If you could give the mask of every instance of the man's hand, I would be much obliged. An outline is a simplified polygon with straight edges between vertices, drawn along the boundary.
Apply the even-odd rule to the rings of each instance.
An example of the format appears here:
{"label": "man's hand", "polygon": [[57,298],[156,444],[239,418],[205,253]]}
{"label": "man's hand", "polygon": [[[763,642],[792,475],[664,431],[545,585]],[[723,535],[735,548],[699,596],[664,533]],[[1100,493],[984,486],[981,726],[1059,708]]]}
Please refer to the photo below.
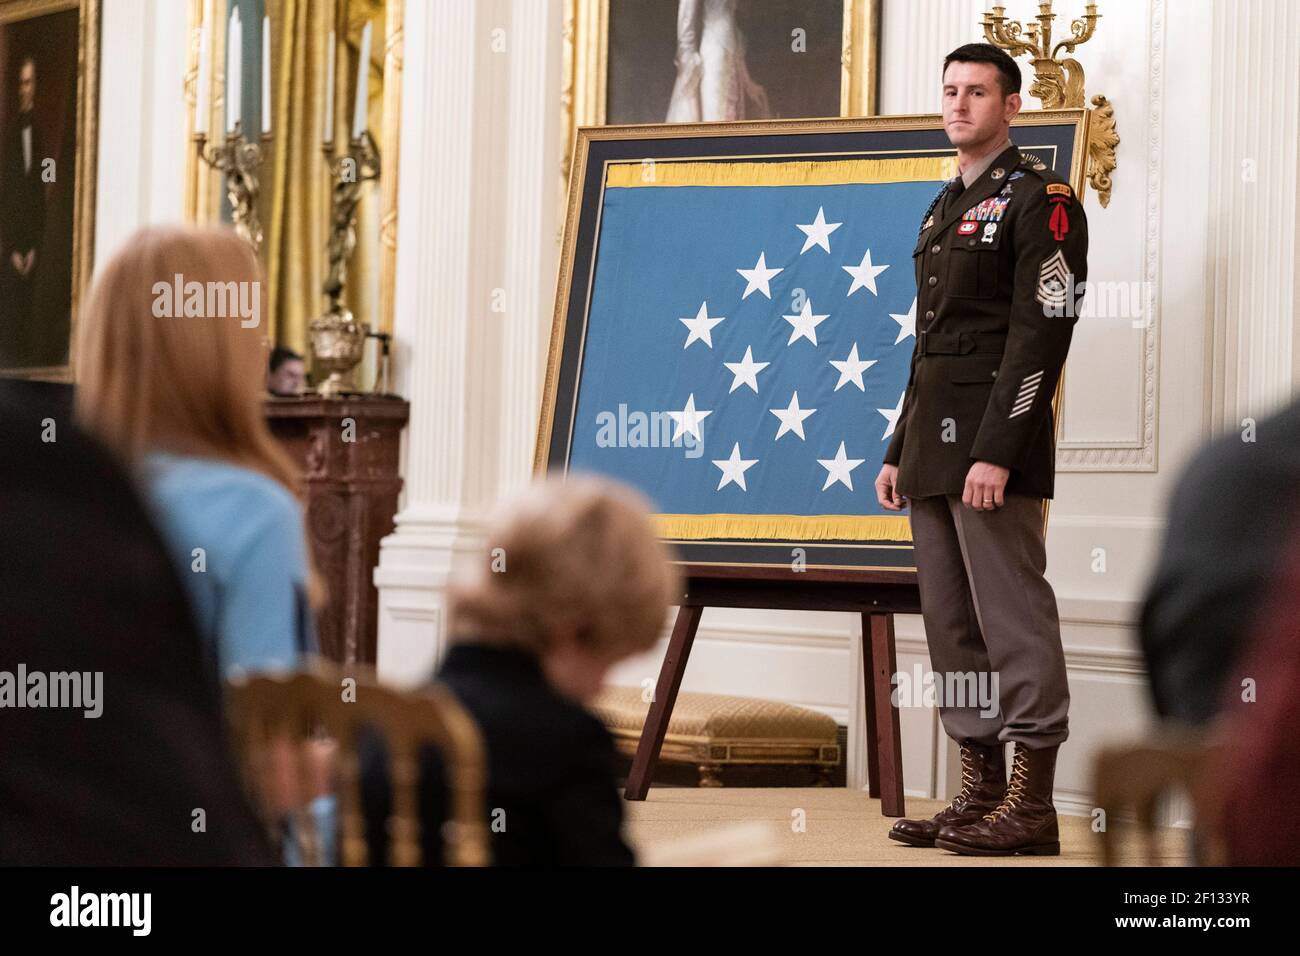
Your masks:
{"label": "man's hand", "polygon": [[875,488],[878,500],[882,507],[894,511],[900,511],[906,505],[906,498],[899,495],[896,488],[898,469],[896,465],[884,464],[875,482]]}
{"label": "man's hand", "polygon": [[970,469],[966,478],[962,499],[964,504],[974,510],[992,510],[1004,504],[1004,490],[1010,475],[1010,469],[988,462],[977,461]]}

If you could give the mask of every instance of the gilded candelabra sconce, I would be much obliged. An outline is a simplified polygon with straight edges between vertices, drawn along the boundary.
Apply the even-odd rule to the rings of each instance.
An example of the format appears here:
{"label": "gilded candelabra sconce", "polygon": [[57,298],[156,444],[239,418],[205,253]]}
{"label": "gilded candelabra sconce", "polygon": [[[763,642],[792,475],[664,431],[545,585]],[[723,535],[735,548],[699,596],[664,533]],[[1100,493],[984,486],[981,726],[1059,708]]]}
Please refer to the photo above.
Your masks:
{"label": "gilded candelabra sconce", "polygon": [[343,303],[347,266],[356,244],[355,219],[364,184],[378,179],[382,170],[379,151],[369,131],[364,128],[351,142],[347,153],[330,159],[331,143],[324,146],[333,184],[331,226],[327,250],[329,269],[322,289],[330,304],[326,313],[310,322],[309,333],[315,367],[328,374],[316,389],[322,396],[335,397],[356,391],[353,374],[362,357],[366,338],[371,335],[368,323],[356,321],[352,313]]}
{"label": "gilded candelabra sconce", "polygon": [[[206,134],[202,132],[195,133],[194,137],[201,159],[211,167],[222,173],[227,197],[231,205],[233,226],[237,234],[250,243],[255,253],[260,250],[263,234],[257,210],[257,202],[259,191],[259,171],[263,158],[263,151],[260,142],[245,140],[240,127],[240,123],[236,122],[233,130],[226,134],[224,142],[208,147]],[[264,133],[263,139],[270,138]]]}
{"label": "gilded candelabra sconce", "polygon": [[262,142],[269,142],[271,137],[271,36],[269,18],[264,16],[261,24],[260,103],[261,141],[246,138],[243,128],[243,43],[244,29],[239,8],[233,8],[225,24],[227,52],[225,106],[226,131],[224,141],[208,146],[208,102],[211,95],[211,33],[209,21],[205,20],[200,35],[193,138],[200,158],[210,167],[222,173],[236,233],[250,243],[255,253],[259,252],[263,237],[257,206],[259,191],[259,170],[263,160]]}
{"label": "gilded candelabra sconce", "polygon": [[[1005,16],[1005,6],[997,5],[985,13],[982,24],[987,41],[1006,50],[1012,57],[1027,53],[1036,72],[1029,93],[1040,99],[1044,109],[1085,107],[1084,69],[1076,59],[1060,56],[1093,38],[1098,15],[1095,3],[1088,3],[1083,18],[1071,21],[1070,36],[1052,46],[1052,25],[1055,18],[1051,0],[1039,3],[1039,15],[1026,26]],[[1092,112],[1087,147],[1087,176],[1103,207],[1108,206],[1112,188],[1112,174],[1116,167],[1115,149],[1119,142],[1112,103],[1103,94],[1092,96]]]}

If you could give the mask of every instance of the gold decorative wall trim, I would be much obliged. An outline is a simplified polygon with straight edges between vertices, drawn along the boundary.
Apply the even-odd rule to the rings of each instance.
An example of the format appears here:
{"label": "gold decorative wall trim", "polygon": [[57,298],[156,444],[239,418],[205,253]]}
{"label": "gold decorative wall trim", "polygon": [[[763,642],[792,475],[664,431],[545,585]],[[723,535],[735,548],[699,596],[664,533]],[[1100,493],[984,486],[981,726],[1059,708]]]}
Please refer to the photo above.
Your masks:
{"label": "gold decorative wall trim", "polygon": [[387,18],[385,34],[383,125],[381,136],[384,170],[381,176],[380,272],[378,331],[393,334],[394,320],[397,250],[399,161],[400,155],[401,103],[404,45],[404,16],[405,0],[388,0],[386,11]]}

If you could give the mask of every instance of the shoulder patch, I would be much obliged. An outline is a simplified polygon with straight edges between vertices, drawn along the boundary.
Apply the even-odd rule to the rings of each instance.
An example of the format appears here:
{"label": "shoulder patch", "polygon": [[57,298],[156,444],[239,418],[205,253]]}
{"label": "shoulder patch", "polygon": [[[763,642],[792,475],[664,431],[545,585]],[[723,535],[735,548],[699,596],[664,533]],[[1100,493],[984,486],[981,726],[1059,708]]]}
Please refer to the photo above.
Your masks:
{"label": "shoulder patch", "polygon": [[1068,198],[1073,196],[1071,188],[1068,184],[1052,182],[1046,185],[1046,192],[1048,196],[1064,196]]}

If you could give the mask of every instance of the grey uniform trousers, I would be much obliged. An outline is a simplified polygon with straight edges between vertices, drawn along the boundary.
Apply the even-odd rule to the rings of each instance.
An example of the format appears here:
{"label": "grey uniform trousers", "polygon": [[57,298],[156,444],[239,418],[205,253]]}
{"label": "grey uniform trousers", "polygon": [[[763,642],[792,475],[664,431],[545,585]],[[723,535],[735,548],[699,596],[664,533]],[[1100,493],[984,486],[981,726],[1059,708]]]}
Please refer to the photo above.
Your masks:
{"label": "grey uniform trousers", "polygon": [[979,512],[964,505],[959,495],[909,498],[922,610],[936,688],[956,685],[956,675],[983,674],[989,690],[996,686],[997,707],[984,710],[968,696],[958,707],[940,697],[940,714],[946,733],[957,742],[967,738],[985,744],[1017,740],[1033,750],[1061,743],[1067,738],[1069,693],[1055,594],[1044,576],[1046,564],[1041,498],[1007,494],[1003,507]]}

